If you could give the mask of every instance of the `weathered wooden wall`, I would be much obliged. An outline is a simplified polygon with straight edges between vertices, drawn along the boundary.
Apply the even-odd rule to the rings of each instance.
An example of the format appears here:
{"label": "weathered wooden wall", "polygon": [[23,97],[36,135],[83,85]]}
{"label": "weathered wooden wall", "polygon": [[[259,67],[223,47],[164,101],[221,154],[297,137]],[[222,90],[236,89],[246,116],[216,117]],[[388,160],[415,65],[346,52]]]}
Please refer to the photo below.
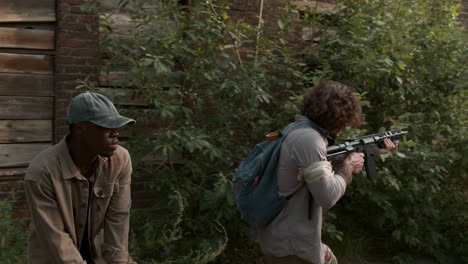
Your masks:
{"label": "weathered wooden wall", "polygon": [[55,35],[56,23],[55,0],[0,0],[0,199],[12,202],[14,207],[13,216],[18,217],[27,217],[28,213],[24,193],[22,178],[31,159],[41,151],[49,147],[53,141],[54,103],[54,69]]}
{"label": "weathered wooden wall", "polygon": [[27,167],[31,159],[40,152],[58,141],[67,133],[68,129],[65,123],[67,105],[70,99],[79,92],[75,89],[77,85],[76,81],[91,76],[91,80],[97,80],[99,61],[96,55],[98,51],[98,20],[96,14],[88,14],[81,9],[82,0],[0,0],[0,199],[9,201],[14,205],[13,216],[18,217],[27,217],[28,213],[25,201],[23,178]]}
{"label": "weathered wooden wall", "polygon": [[3,174],[11,176],[13,171],[22,171],[37,153],[52,145],[53,125],[54,80],[53,53],[55,49],[55,0],[44,0],[40,1],[30,0],[0,0],[0,136],[0,181]]}

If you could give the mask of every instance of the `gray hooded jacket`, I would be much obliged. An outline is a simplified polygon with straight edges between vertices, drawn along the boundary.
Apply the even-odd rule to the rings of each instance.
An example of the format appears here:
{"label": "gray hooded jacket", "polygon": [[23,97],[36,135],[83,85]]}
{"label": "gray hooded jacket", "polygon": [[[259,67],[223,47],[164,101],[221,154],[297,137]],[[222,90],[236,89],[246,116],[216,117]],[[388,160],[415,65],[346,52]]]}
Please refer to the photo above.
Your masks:
{"label": "gray hooded jacket", "polygon": [[[329,166],[329,172],[316,175],[310,172],[326,163],[326,150],[328,142],[326,138],[327,132],[323,129],[301,128],[291,132],[282,143],[278,167],[278,179],[279,195],[289,198],[286,206],[282,211],[270,224],[265,227],[258,229],[258,239],[262,250],[264,254],[280,257],[294,255],[315,264],[320,264],[324,263],[325,246],[321,241],[322,217],[322,210],[330,208],[344,195],[346,188],[352,177],[352,171],[340,165],[334,166],[334,173]],[[310,121],[306,116],[296,115],[296,121]],[[297,176],[299,169],[303,169],[305,180]],[[310,192],[312,199],[308,198]]]}

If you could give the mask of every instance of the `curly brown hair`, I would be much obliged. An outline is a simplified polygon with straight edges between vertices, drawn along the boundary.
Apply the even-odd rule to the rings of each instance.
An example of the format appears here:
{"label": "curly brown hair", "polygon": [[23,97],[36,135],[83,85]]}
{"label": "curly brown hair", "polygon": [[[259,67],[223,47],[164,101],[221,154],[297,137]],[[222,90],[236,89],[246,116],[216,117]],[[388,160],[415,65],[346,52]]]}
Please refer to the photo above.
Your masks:
{"label": "curly brown hair", "polygon": [[326,81],[321,83],[309,91],[303,98],[302,113],[304,115],[321,127],[327,130],[331,136],[336,137],[339,132],[347,126],[357,127],[361,125],[362,121],[362,110],[361,105],[352,88],[346,85],[336,81]]}

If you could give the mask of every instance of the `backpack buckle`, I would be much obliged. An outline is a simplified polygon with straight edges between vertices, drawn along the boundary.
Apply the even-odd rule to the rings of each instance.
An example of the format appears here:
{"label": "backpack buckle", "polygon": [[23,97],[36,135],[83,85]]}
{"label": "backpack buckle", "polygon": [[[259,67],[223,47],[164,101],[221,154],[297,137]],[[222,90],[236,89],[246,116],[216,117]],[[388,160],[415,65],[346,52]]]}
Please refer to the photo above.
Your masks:
{"label": "backpack buckle", "polygon": [[256,176],[253,181],[253,185],[257,185],[259,181],[259,176]]}
{"label": "backpack buckle", "polygon": [[280,131],[275,131],[273,132],[272,132],[266,135],[267,140],[270,141],[274,141],[278,139],[282,136]]}

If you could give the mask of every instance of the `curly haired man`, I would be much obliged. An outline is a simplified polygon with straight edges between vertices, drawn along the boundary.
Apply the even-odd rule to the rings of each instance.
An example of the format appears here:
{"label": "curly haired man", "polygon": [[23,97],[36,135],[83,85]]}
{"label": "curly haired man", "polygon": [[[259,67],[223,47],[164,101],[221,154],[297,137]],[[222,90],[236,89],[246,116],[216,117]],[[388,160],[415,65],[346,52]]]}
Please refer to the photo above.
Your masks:
{"label": "curly haired man", "polygon": [[[336,138],[346,126],[357,127],[361,125],[362,119],[362,111],[361,106],[352,89],[344,84],[334,81],[326,81],[313,88],[304,96],[301,115],[296,116],[296,122],[309,122],[310,127],[297,129],[288,134],[282,144],[278,166],[278,187],[280,195],[288,199],[287,205],[277,217],[268,225],[258,230],[258,239],[264,255],[265,264],[298,264],[302,263],[325,264],[338,263],[331,249],[321,241],[322,217],[323,209],[330,209],[344,195],[347,185],[351,183],[353,175],[360,172],[363,168],[364,160],[364,153],[352,153],[332,163],[327,161],[327,148],[330,138]],[[389,140],[385,140],[386,151],[393,151],[397,147]]]}

